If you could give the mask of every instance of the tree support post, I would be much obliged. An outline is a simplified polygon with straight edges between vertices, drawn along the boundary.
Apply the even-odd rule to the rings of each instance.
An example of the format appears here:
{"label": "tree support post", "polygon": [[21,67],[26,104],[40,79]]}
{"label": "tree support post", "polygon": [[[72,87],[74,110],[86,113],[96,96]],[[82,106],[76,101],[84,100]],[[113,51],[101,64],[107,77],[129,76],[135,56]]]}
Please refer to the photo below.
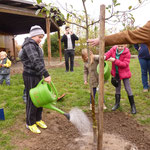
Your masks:
{"label": "tree support post", "polygon": [[15,38],[14,35],[12,39],[13,43],[13,48],[14,58],[16,61],[16,49],[15,42]]}
{"label": "tree support post", "polygon": [[58,31],[58,38],[59,46],[59,50],[60,62],[62,61],[62,57],[61,44],[60,31],[59,29]]}
{"label": "tree support post", "polygon": [[50,32],[50,19],[48,16],[46,19],[46,24],[47,38],[48,52],[48,61],[50,64],[51,56],[51,45]]}
{"label": "tree support post", "polygon": [[103,109],[104,93],[104,59],[105,43],[105,5],[100,5],[100,26],[99,41],[100,41],[99,44],[99,86],[98,103],[98,143],[97,150],[102,150],[103,146]]}

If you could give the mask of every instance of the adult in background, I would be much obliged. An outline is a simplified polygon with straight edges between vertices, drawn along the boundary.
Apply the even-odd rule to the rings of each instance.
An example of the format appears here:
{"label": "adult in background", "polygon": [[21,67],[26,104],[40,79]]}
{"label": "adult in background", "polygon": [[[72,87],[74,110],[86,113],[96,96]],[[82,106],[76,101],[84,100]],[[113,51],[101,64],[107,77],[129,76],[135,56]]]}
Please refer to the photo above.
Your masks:
{"label": "adult in background", "polygon": [[138,52],[139,53],[138,56],[141,68],[142,83],[143,85],[143,92],[148,92],[149,85],[148,84],[148,71],[149,73],[149,77],[150,75],[150,56],[147,45],[145,44],[135,44],[134,46],[135,48]]}
{"label": "adult in background", "polygon": [[[71,31],[69,26],[66,26],[65,29],[65,33],[62,37],[61,42],[64,42],[64,48],[65,62],[66,72],[68,72],[70,70],[72,73],[74,70],[74,63],[75,47],[75,41],[78,40],[78,37]],[[70,69],[69,66],[69,57],[70,59]]]}

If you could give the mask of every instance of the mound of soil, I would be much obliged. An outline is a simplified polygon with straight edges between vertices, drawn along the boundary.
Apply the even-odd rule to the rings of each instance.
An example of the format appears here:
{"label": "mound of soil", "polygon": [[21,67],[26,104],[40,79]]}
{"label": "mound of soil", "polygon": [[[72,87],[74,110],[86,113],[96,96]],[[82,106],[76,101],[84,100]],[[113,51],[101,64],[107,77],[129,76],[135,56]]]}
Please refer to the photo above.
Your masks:
{"label": "mound of soil", "polygon": [[[19,135],[16,135],[13,139],[13,145],[16,145],[18,148],[18,150],[24,150],[25,147],[30,150],[70,150],[66,147],[70,144],[68,143],[73,143],[74,139],[80,136],[79,132],[78,131],[71,123],[71,122],[66,119],[66,117],[60,114],[53,112],[52,113],[46,112],[47,113],[43,113],[43,119],[46,123],[48,127],[47,129],[40,129],[42,133],[40,134],[35,134],[31,132],[27,129],[25,127],[25,122],[23,122],[19,125],[21,129],[16,129],[18,128],[17,127],[13,127],[14,133],[17,130]],[[26,135],[22,137],[22,133]],[[75,149],[77,148],[75,144]],[[22,131],[20,132],[19,132],[20,130]]]}
{"label": "mound of soil", "polygon": [[126,140],[127,140],[134,144],[138,147],[138,150],[150,150],[150,132],[146,130],[147,129],[137,123],[129,114],[125,114],[122,112],[117,111],[115,112],[110,112],[104,113],[104,131],[105,133],[114,134],[120,135],[122,137]]}
{"label": "mound of soil", "polygon": [[[62,115],[55,112],[44,111],[43,115],[43,119],[46,123],[48,127],[47,129],[41,129],[42,133],[39,135],[31,133],[28,129],[25,128],[25,123],[24,119],[20,119],[23,121],[19,121],[19,125],[16,126],[16,127],[11,128],[12,132],[18,133],[13,138],[12,144],[18,146],[17,150],[24,150],[24,148],[26,148],[32,150],[88,150],[92,150],[92,138],[87,138],[87,136],[81,135],[75,126]],[[131,147],[134,145],[139,149],[137,150],[150,150],[150,133],[143,126],[139,125],[136,121],[132,119],[132,117],[121,112],[116,111],[118,112],[105,112],[104,115],[104,141],[103,139],[104,150],[136,150],[138,149]],[[90,120],[91,120],[91,116],[92,115],[88,114]],[[120,148],[123,147],[121,144],[125,144],[124,145],[124,148]],[[18,126],[20,127],[18,130]]]}

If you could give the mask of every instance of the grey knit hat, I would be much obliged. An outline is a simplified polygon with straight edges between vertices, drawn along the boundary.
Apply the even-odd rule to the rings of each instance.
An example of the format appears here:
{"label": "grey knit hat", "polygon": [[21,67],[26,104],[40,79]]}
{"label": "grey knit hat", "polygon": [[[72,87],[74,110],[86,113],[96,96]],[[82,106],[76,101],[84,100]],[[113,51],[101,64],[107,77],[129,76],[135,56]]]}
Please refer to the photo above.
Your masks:
{"label": "grey knit hat", "polygon": [[44,35],[45,33],[43,29],[39,26],[37,25],[35,25],[31,27],[30,32],[30,37],[33,37],[39,35]]}

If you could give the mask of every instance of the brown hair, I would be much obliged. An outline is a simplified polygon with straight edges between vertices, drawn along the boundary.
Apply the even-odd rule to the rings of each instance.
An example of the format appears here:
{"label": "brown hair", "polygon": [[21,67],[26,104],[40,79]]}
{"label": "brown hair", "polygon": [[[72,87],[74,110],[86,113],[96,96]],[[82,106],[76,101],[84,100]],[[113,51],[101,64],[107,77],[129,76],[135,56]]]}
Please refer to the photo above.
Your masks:
{"label": "brown hair", "polygon": [[66,25],[65,30],[71,27],[67,26]]}
{"label": "brown hair", "polygon": [[[88,52],[86,48],[84,49],[82,49],[82,58],[85,63],[86,61],[85,57],[87,56],[88,58]],[[92,64],[94,59],[93,54],[93,53],[90,49],[89,53],[90,51],[90,64]]]}

